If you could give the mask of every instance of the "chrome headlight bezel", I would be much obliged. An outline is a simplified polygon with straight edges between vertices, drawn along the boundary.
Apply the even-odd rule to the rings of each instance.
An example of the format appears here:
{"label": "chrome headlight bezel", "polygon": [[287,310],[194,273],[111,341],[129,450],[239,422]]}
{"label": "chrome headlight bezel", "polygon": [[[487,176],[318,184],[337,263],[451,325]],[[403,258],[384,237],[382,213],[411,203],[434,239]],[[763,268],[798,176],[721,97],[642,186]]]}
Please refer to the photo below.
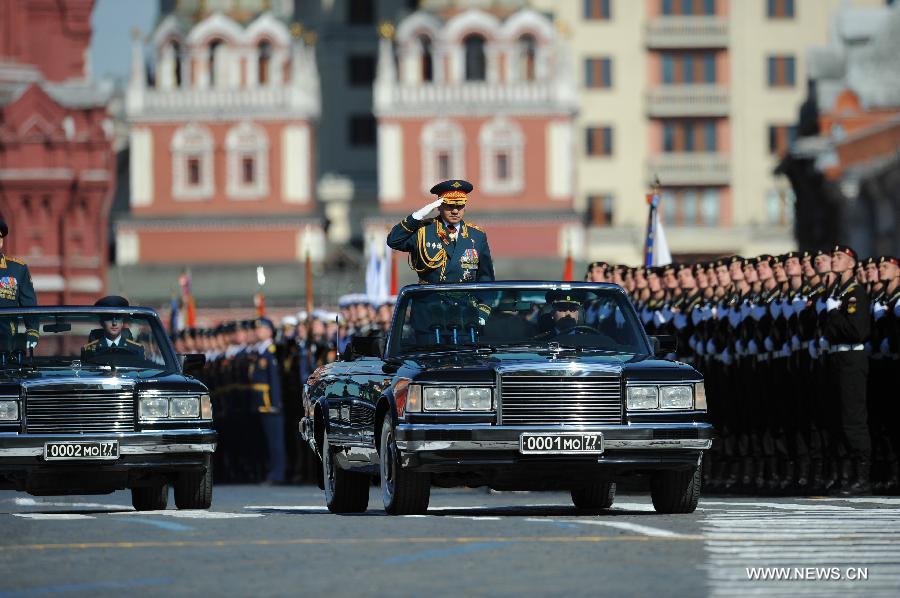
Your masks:
{"label": "chrome headlight bezel", "polygon": [[455,387],[439,386],[427,386],[423,388],[423,408],[425,412],[444,411],[457,411],[458,407],[457,389]]}
{"label": "chrome headlight bezel", "polygon": [[694,406],[694,394],[692,385],[665,385],[659,387],[659,410],[692,410]]}
{"label": "chrome headlight bezel", "polygon": [[[428,413],[462,413],[475,414],[482,413],[486,414],[494,412],[494,387],[485,385],[448,385],[410,384],[407,399],[408,407],[413,389],[420,393],[413,402],[422,405],[418,410],[406,409],[407,413],[417,412]],[[470,397],[477,395],[477,401],[473,402]],[[441,399],[436,398],[441,395]]]}
{"label": "chrome headlight bezel", "polygon": [[18,397],[10,396],[0,396],[0,422],[18,422],[21,418],[21,411]]}
{"label": "chrome headlight bezel", "polygon": [[206,393],[182,392],[163,392],[151,390],[139,393],[138,404],[139,420],[145,423],[174,422],[189,422],[212,421],[212,405],[210,396]]}
{"label": "chrome headlight bezel", "polygon": [[657,386],[644,385],[628,386],[626,390],[626,409],[629,411],[634,411],[655,410],[659,408],[659,390]]}
{"label": "chrome headlight bezel", "polygon": [[[457,393],[458,398],[457,401],[459,411],[470,412],[487,412],[493,410],[493,393],[491,388],[487,387],[459,387]],[[472,401],[473,397],[477,403]]]}
{"label": "chrome headlight bezel", "polygon": [[[705,389],[702,382],[689,382],[657,383],[645,383],[637,382],[626,386],[626,410],[630,412],[641,412],[706,411]],[[686,393],[690,396],[686,399],[683,395],[679,402],[671,397],[674,393]],[[641,394],[645,394],[646,398],[642,403],[636,397]],[[702,397],[702,405],[698,404],[698,397]],[[656,399],[655,404],[652,399],[654,395]],[[701,391],[696,390],[700,386]]]}

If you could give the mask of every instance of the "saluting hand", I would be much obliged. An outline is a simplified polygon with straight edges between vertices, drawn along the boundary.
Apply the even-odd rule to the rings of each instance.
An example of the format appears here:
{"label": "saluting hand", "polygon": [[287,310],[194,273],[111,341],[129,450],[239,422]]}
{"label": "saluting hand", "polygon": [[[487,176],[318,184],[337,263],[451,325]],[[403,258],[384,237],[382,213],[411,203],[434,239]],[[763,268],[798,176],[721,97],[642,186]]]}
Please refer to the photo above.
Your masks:
{"label": "saluting hand", "polygon": [[443,203],[443,199],[439,198],[438,199],[428,204],[422,208],[413,213],[412,217],[417,220],[423,220],[435,209]]}

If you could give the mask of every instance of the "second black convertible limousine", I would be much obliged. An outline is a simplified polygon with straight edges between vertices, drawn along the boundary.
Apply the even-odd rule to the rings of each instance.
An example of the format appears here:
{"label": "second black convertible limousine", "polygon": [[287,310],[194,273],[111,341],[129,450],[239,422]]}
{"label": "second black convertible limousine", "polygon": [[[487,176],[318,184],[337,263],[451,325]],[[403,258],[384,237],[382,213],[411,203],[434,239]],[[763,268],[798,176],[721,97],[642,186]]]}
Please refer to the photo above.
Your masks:
{"label": "second black convertible limousine", "polygon": [[504,282],[479,284],[411,286],[402,290],[388,336],[354,337],[343,359],[315,370],[304,389],[301,435],[321,458],[326,504],[333,513],[366,511],[372,474],[379,474],[385,510],[392,515],[426,512],[432,486],[486,486],[500,490],[569,489],[575,507],[601,510],[613,504],[616,480],[635,475],[649,475],[653,507],[663,513],[690,513],[696,508],[700,493],[702,456],[712,443],[713,429],[707,422],[703,378],[692,366],[656,357],[672,350],[669,337],[648,338],[626,295],[618,286],[605,284]]}

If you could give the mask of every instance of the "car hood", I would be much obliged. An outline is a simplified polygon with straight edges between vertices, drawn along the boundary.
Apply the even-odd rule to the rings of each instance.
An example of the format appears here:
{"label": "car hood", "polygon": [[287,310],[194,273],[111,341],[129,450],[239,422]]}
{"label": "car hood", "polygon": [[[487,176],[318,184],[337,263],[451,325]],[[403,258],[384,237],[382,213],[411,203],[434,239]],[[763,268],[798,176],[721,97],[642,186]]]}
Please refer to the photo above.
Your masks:
{"label": "car hood", "polygon": [[549,375],[572,375],[606,373],[625,376],[628,380],[662,381],[700,380],[702,376],[688,364],[658,359],[645,355],[600,355],[564,353],[555,357],[550,353],[523,352],[490,354],[460,353],[421,355],[406,360],[399,374],[421,382],[493,382],[498,373],[526,371],[533,374],[545,373]]}
{"label": "car hood", "polygon": [[34,370],[8,370],[0,371],[0,385],[17,384],[28,385],[46,383],[74,384],[85,383],[95,383],[99,380],[127,385],[133,384],[138,385],[152,383],[154,387],[177,386],[200,386],[199,382],[191,378],[175,372],[166,372],[159,370],[128,370],[120,369],[112,372],[104,370],[92,369],[82,369],[76,370],[65,368]]}

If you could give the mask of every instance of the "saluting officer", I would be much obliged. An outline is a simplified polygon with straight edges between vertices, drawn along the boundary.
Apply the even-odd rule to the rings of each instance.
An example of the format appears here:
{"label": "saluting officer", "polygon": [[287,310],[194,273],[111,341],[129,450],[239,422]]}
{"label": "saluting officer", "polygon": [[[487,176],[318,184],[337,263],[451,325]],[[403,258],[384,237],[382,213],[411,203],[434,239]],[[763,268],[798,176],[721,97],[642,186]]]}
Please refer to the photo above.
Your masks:
{"label": "saluting officer", "polygon": [[[29,307],[37,305],[36,296],[28,266],[21,260],[17,258],[6,256],[2,251],[5,239],[9,232],[9,228],[4,220],[0,219],[0,307],[12,308],[17,307]],[[0,324],[0,350],[10,350],[13,338],[16,333],[16,322],[12,319],[4,319]],[[31,349],[36,348],[39,336],[37,319],[26,318],[25,322],[26,328],[26,348]]]}
{"label": "saluting officer", "polygon": [[[473,188],[472,184],[463,180],[449,180],[436,184],[429,192],[437,195],[438,199],[418,210],[393,227],[388,236],[387,243],[389,247],[408,253],[411,268],[418,273],[420,283],[473,282],[494,280],[494,270],[486,233],[479,227],[463,220],[468,197]],[[438,208],[438,218],[427,217],[434,208]]]}

